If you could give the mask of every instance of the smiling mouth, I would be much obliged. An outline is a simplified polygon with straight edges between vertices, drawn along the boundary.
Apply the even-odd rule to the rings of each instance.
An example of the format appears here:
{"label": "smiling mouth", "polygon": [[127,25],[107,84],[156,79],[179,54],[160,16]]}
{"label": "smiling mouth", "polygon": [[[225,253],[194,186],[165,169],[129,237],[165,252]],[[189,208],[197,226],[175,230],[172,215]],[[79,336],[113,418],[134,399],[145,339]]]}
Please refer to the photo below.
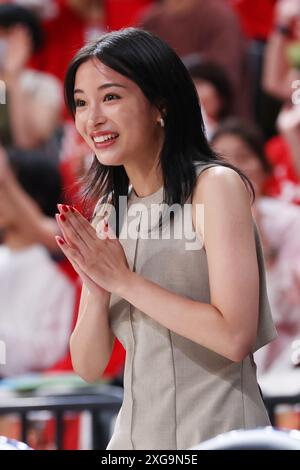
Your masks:
{"label": "smiling mouth", "polygon": [[95,144],[101,144],[106,143],[112,141],[113,141],[120,136],[116,133],[112,133],[110,134],[99,136],[95,136],[92,138]]}

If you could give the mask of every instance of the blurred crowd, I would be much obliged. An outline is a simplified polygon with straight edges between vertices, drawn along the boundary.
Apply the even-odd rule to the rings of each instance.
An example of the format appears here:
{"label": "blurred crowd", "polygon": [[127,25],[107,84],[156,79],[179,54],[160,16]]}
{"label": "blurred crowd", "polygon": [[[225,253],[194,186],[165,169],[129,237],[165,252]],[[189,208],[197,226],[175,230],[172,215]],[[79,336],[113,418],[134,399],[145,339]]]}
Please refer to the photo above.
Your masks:
{"label": "blurred crowd", "polygon": [[[93,155],[77,133],[64,105],[62,85],[67,66],[74,53],[87,41],[107,31],[132,25],[144,28],[158,35],[175,49],[190,72],[199,96],[208,138],[216,152],[241,169],[252,180],[256,194],[252,211],[263,242],[269,298],[279,337],[256,355],[259,375],[285,373],[300,365],[299,354],[295,354],[295,341],[300,338],[300,29],[300,0],[17,0],[0,3],[0,339],[6,344],[6,364],[0,364],[0,379],[34,371],[71,370],[68,342],[76,317],[81,286],[74,269],[58,250],[54,238],[59,231],[54,217],[57,203],[74,204],[79,210],[83,209],[79,198],[80,180],[91,163]],[[112,381],[121,381],[125,353],[117,340],[113,355],[104,375]],[[92,205],[85,215],[90,218],[93,209]]]}

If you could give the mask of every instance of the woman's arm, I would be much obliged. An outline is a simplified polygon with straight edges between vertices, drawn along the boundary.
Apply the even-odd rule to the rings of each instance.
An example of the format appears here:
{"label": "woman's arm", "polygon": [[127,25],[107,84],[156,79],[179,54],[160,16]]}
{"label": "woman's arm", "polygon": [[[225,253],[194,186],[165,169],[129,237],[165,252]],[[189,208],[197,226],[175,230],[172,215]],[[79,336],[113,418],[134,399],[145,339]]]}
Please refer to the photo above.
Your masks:
{"label": "woman's arm", "polygon": [[[102,375],[108,363],[112,352],[114,341],[114,336],[109,324],[109,307],[111,294],[107,291],[95,283],[80,267],[80,266],[69,253],[69,259],[75,269],[81,278],[83,282],[77,322],[70,340],[70,349],[73,367],[76,373],[81,376],[84,380],[91,383],[97,381]],[[60,217],[56,217],[66,241],[63,245],[68,245],[74,249],[79,240],[71,229],[71,224],[69,227],[62,223]],[[81,222],[86,225],[85,235],[81,234],[91,242],[94,236],[97,239],[95,229],[98,220],[95,218],[91,224],[81,216]],[[58,205],[58,209],[66,215],[70,210],[66,212],[62,209],[67,206]],[[91,257],[95,263],[95,255]],[[85,228],[78,221],[80,227]],[[73,217],[73,223],[77,220]],[[97,262],[101,263],[100,258]]]}
{"label": "woman's arm", "polygon": [[[198,179],[194,194],[193,204],[194,216],[197,204],[204,204],[205,248],[207,253],[211,299],[211,304],[203,303],[182,297],[167,290],[133,272],[128,275],[126,280],[121,284],[117,293],[140,310],[167,328],[228,358],[233,361],[239,362],[250,352],[256,337],[258,318],[259,288],[259,276],[252,218],[248,192],[238,174],[229,168],[215,167],[204,172]],[[197,233],[201,233],[201,227],[195,224]]]}
{"label": "woman's arm", "polygon": [[109,325],[109,319],[108,314],[110,295],[99,295],[91,293],[85,285],[83,284],[77,323],[70,340],[70,349],[73,367],[76,373],[81,376],[84,380],[91,383],[100,379],[110,358],[113,349],[114,337]]}

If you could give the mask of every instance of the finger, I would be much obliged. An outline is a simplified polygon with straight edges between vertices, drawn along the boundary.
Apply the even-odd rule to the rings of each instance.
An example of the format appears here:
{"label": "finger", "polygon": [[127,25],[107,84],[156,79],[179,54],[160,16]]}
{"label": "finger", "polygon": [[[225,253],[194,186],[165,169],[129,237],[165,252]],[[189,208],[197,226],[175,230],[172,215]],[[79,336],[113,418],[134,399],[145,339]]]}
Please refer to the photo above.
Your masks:
{"label": "finger", "polygon": [[86,242],[87,245],[92,241],[96,241],[96,234],[95,230],[91,225],[89,221],[84,217],[83,217],[81,213],[74,208],[74,207],[61,204],[56,204],[61,214],[63,214],[69,221],[77,232],[79,232],[81,236]]}
{"label": "finger", "polygon": [[84,261],[84,259],[80,252],[77,249],[73,248],[66,243],[64,239],[59,236],[55,236],[55,239],[58,245],[62,251],[72,264],[74,261],[81,268],[82,264]]}
{"label": "finger", "polygon": [[114,230],[112,226],[109,222],[109,214],[106,213],[106,214],[100,222],[100,226],[104,233],[105,238],[112,240],[116,239],[117,238]]}
{"label": "finger", "polygon": [[65,240],[71,247],[76,248],[76,246],[73,242],[69,236],[67,232],[67,230],[65,230],[66,226],[64,225],[60,218],[60,215],[56,213],[55,216],[57,223],[62,234]]}
{"label": "finger", "polygon": [[109,231],[109,227],[106,219],[104,218],[97,223],[96,228],[96,233],[98,238],[102,240],[104,240],[108,239],[110,234]]}
{"label": "finger", "polygon": [[56,214],[56,219],[68,243],[72,246],[74,246],[78,248],[80,247],[81,249],[88,248],[88,244],[82,235],[82,230],[79,226],[79,228],[73,226],[70,222],[69,218],[64,214]]}

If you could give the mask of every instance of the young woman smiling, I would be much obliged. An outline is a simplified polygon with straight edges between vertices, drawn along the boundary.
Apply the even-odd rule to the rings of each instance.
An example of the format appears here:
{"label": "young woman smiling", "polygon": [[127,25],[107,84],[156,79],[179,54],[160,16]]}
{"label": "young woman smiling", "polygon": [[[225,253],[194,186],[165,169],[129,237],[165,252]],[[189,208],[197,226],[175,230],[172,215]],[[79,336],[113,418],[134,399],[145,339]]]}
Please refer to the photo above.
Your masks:
{"label": "young woman smiling", "polygon": [[[252,219],[248,180],[241,172],[218,158],[209,147],[203,129],[203,122],[195,88],[187,70],[173,50],[157,37],[145,31],[131,28],[110,33],[87,45],[76,54],[68,69],[65,82],[66,101],[75,121],[78,131],[95,153],[94,161],[87,175],[86,199],[99,198],[91,225],[76,209],[60,205],[57,219],[64,238],[57,237],[57,242],[83,280],[83,286],[79,317],[70,342],[74,370],[89,382],[97,381],[108,362],[116,336],[127,350],[124,377],[124,399],[108,449],[185,449],[220,433],[233,429],[268,425],[269,421],[258,387],[252,352],[273,339],[276,335],[270,314],[266,291],[264,267],[259,239]],[[197,250],[186,250],[184,237],[179,239],[172,235],[167,239],[161,236],[167,226],[176,232],[180,218],[175,217],[150,226],[151,237],[146,237],[142,217],[132,210],[139,205],[151,212],[154,203],[182,206],[187,203],[192,205],[190,217],[199,240],[203,242]],[[113,207],[118,216],[120,211],[119,196],[127,197],[127,210],[121,222],[108,227],[105,207]],[[137,237],[122,236],[129,220],[136,222]],[[204,205],[205,233],[196,216],[199,204]]]}

